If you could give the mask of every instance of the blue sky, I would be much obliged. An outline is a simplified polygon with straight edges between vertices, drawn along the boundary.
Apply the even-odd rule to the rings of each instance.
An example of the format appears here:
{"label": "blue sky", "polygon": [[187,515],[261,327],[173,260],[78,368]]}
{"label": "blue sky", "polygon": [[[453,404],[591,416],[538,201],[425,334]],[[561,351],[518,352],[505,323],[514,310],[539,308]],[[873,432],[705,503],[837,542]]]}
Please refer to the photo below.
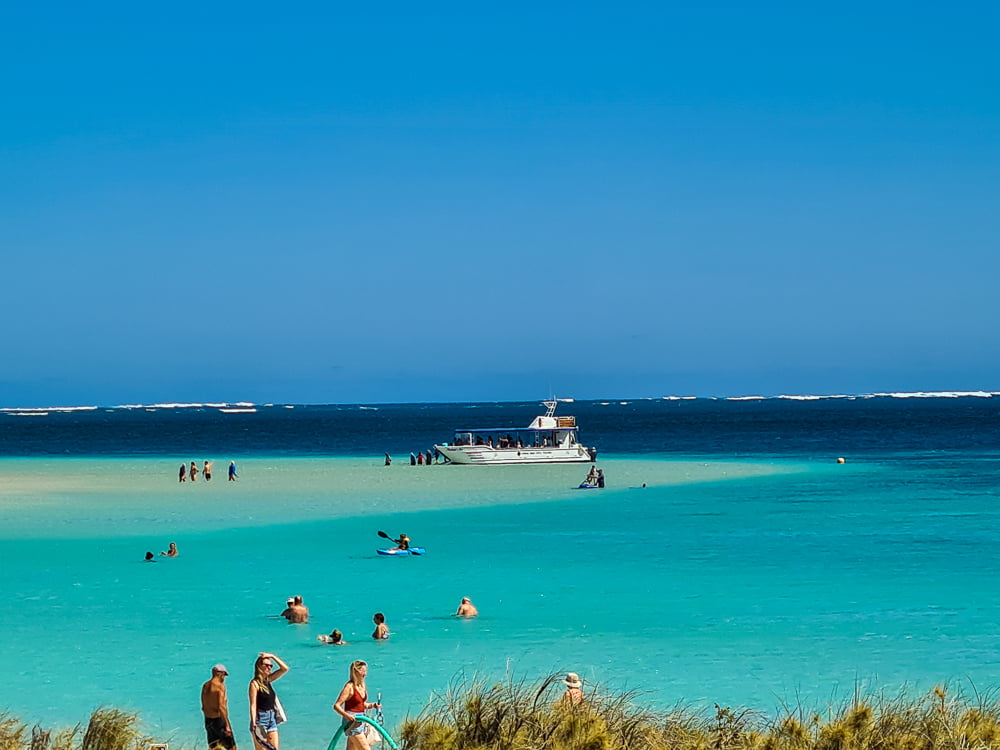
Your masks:
{"label": "blue sky", "polygon": [[579,398],[983,389],[1000,391],[997,316],[1000,125],[998,5],[957,4],[652,3],[299,5],[286,9],[264,4],[51,6],[7,11],[0,33],[4,117],[0,118],[0,253],[5,280],[0,301],[0,405],[232,400],[311,402],[533,399],[555,393]]}

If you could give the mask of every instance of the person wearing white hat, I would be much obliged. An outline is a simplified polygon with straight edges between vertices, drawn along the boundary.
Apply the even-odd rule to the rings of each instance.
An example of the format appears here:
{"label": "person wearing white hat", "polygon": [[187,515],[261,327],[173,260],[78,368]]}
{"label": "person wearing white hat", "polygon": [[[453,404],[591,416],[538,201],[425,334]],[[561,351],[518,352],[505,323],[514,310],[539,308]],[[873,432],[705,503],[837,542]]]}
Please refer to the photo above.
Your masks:
{"label": "person wearing white hat", "polygon": [[474,617],[478,616],[478,610],[472,603],[470,597],[463,597],[459,607],[456,612],[456,616],[463,617]]}
{"label": "person wearing white hat", "polygon": [[221,748],[228,750],[236,750],[236,744],[229,719],[227,694],[225,681],[228,671],[224,665],[218,663],[212,667],[212,677],[202,685],[201,704],[204,717],[209,750],[217,750]]}
{"label": "person wearing white hat", "polygon": [[567,688],[562,697],[563,701],[571,705],[578,705],[584,702],[584,695],[582,691],[582,687],[583,683],[578,674],[570,671],[562,681]]}

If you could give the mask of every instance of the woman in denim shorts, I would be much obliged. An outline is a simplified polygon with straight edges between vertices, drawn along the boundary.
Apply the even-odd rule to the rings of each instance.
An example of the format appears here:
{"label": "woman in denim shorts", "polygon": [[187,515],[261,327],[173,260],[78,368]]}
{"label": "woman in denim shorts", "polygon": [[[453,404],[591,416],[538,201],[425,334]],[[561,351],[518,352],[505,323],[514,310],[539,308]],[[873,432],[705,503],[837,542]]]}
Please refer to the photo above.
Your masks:
{"label": "woman in denim shorts", "polygon": [[255,662],[253,680],[249,683],[250,728],[257,750],[280,750],[277,711],[278,699],[273,687],[272,683],[284,675],[288,670],[288,666],[275,654],[261,652]]}
{"label": "woman in denim shorts", "polygon": [[356,660],[350,666],[350,676],[348,681],[344,686],[333,706],[334,711],[342,717],[344,722],[344,734],[348,737],[347,750],[370,750],[370,745],[365,733],[366,725],[356,719],[356,716],[361,715],[369,708],[380,708],[380,704],[376,702],[367,702],[367,690],[365,682],[367,674],[367,663],[361,660]]}

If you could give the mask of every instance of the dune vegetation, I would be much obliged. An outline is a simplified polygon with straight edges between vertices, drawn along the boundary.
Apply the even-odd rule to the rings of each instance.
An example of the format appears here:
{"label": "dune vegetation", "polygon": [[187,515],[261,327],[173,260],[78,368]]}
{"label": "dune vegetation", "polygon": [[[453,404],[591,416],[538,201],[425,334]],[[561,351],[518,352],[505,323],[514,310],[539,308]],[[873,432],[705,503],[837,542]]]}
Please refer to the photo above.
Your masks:
{"label": "dune vegetation", "polygon": [[[708,711],[681,706],[663,712],[642,707],[639,694],[586,690],[584,703],[575,706],[562,699],[563,684],[555,675],[539,683],[509,680],[495,685],[479,680],[453,683],[446,693],[435,696],[418,716],[405,720],[397,730],[401,750],[979,750],[1000,749],[1000,701],[977,693],[952,695],[942,686],[919,698],[856,695],[842,704],[817,713],[797,707],[784,709],[775,716],[743,708],[716,707]],[[32,727],[7,714],[0,714],[0,750],[146,750],[159,741],[144,734],[138,714],[104,708],[94,711],[87,724],[58,731]]]}
{"label": "dune vegetation", "polygon": [[0,715],[0,750],[146,750],[152,741],[141,730],[138,714],[107,708],[100,708],[93,712],[86,727],[80,725],[60,730],[46,730],[37,725],[31,727],[6,713]]}
{"label": "dune vegetation", "polygon": [[473,682],[453,685],[446,694],[438,696],[418,717],[405,721],[400,730],[404,750],[969,750],[1000,747],[1000,705],[993,697],[950,695],[943,686],[918,699],[857,696],[821,713],[786,707],[777,717],[751,710],[720,707],[708,712],[682,707],[660,712],[641,707],[638,694],[613,694],[590,689],[583,704],[572,705],[561,699],[563,687],[559,678],[551,677],[539,684],[511,681],[504,684]]}

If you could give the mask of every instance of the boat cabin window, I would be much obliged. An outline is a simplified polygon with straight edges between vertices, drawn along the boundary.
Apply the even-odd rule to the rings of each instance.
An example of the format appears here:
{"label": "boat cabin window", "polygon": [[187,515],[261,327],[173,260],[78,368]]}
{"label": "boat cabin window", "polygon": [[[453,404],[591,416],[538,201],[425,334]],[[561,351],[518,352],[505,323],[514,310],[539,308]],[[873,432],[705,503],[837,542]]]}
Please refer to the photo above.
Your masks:
{"label": "boat cabin window", "polygon": [[453,445],[458,446],[482,446],[499,450],[518,449],[533,447],[565,447],[577,445],[575,429],[543,429],[539,430],[517,429],[515,430],[483,430],[459,432],[455,433]]}

